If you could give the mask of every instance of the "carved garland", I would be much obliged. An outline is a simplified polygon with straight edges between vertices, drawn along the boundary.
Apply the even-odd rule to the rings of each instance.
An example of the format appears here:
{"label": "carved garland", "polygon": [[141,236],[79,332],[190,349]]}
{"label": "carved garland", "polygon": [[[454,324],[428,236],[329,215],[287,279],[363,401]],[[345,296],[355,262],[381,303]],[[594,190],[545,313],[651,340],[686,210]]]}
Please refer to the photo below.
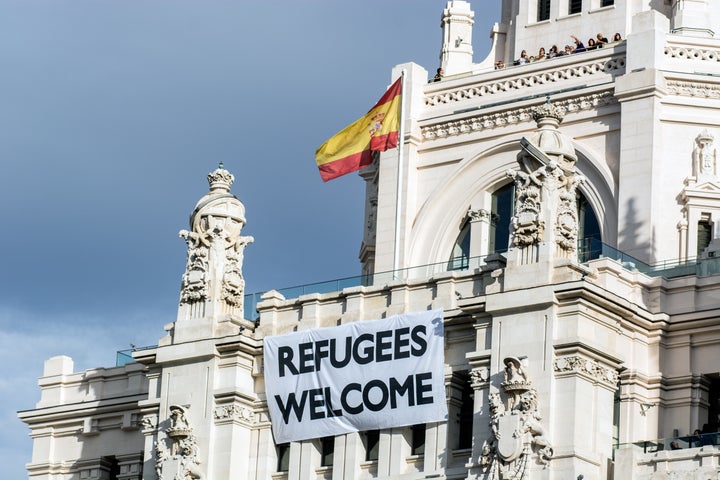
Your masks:
{"label": "carved garland", "polygon": [[715,84],[696,82],[668,81],[666,84],[668,92],[673,95],[705,98],[716,99],[720,98],[720,86]]}
{"label": "carved garland", "polygon": [[253,424],[256,423],[252,410],[248,408],[232,404],[233,405],[224,405],[216,407],[213,412],[214,420],[218,423],[235,420],[239,420],[249,424]]}
{"label": "carved garland", "polygon": [[[426,127],[421,130],[422,135],[425,140],[431,140],[475,132],[533,120],[533,112],[536,107],[526,107],[489,115],[481,115],[461,120],[441,123]],[[584,111],[617,102],[610,91],[593,94],[556,102],[554,105],[561,109],[562,113]]]}
{"label": "carved garland", "polygon": [[619,375],[617,371],[611,368],[605,367],[595,360],[590,359],[577,355],[570,355],[556,358],[554,362],[554,371],[559,375],[571,373],[582,375],[593,381],[603,384],[611,389],[615,389],[619,380]]}
{"label": "carved garland", "polygon": [[617,71],[618,74],[623,73],[625,68],[625,56],[604,61],[604,60],[586,64],[549,70],[518,78],[503,80],[443,93],[426,96],[425,103],[427,107],[432,107],[508,92],[512,92],[538,85],[542,85],[579,77],[583,77],[596,74]]}

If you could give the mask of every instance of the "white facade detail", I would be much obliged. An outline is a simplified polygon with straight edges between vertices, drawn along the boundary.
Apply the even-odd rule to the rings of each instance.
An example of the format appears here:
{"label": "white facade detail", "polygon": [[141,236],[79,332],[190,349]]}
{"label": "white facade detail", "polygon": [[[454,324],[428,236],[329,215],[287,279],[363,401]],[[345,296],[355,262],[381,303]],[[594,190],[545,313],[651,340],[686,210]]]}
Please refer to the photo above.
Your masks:
{"label": "white facade detail", "polygon": [[[485,59],[473,59],[473,22],[483,2],[448,1],[441,14],[440,81],[427,83],[437,66],[399,65],[391,71],[391,81],[407,70],[402,169],[395,150],[386,152],[358,175],[367,184],[357,283],[301,295],[275,289],[248,300],[242,268],[245,249],[254,239],[243,234],[246,207],[230,191],[234,176],[222,167],[209,174],[210,190],[192,210],[189,227],[179,233],[189,246],[176,317],[156,346],[132,351],[133,364],[74,372],[71,358],[49,358],[39,381],[40,397],[34,408],[18,413],[35,442],[27,473],[32,480],[170,480],[247,478],[253,480],[475,479],[494,480],[717,478],[720,472],[720,182],[717,153],[720,117],[720,10],[707,0],[664,1],[582,0],[579,13],[571,13],[577,2],[503,0],[502,16],[492,30],[493,46]],[[444,383],[448,420],[275,444],[263,371],[263,337],[437,309],[444,310]],[[521,52],[570,43],[570,37],[615,36],[622,38],[594,50],[512,66]]]}

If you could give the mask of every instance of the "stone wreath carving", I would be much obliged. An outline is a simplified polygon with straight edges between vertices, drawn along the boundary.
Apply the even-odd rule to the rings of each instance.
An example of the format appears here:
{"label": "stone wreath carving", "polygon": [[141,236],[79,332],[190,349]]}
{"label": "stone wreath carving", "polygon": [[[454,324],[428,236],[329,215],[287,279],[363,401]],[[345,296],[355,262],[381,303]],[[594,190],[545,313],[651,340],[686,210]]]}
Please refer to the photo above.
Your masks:
{"label": "stone wreath carving", "polygon": [[197,441],[186,417],[186,408],[173,404],[170,408],[170,426],[164,430],[166,437],[155,442],[156,463],[155,469],[158,480],[184,480],[203,479],[204,477],[199,467],[200,462],[199,458]]}
{"label": "stone wreath carving", "polygon": [[508,357],[503,360],[505,365],[504,382],[500,385],[506,399],[504,404],[500,393],[491,393],[489,397],[491,420],[490,425],[493,436],[484,442],[481,453],[480,464],[488,479],[493,480],[520,480],[528,478],[530,461],[534,454],[536,462],[544,466],[548,464],[553,455],[553,450],[541,422],[542,418],[539,410],[537,393],[524,371],[520,360],[515,357]]}

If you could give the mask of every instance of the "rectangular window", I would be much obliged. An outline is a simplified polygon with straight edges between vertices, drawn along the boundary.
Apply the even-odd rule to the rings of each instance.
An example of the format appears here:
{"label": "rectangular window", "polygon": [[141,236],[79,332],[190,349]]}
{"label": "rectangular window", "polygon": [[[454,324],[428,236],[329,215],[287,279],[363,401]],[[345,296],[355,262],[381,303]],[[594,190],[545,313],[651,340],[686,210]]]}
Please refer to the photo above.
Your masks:
{"label": "rectangular window", "polygon": [[335,437],[331,436],[329,437],[325,437],[321,439],[321,466],[326,467],[332,466],[333,464]]}
{"label": "rectangular window", "polygon": [[550,0],[538,0],[538,6],[537,13],[538,11],[537,20],[538,22],[550,19]]}
{"label": "rectangular window", "polygon": [[469,383],[469,378],[465,377],[466,381],[463,383],[463,387],[460,410],[458,416],[459,424],[459,431],[458,448],[463,449],[467,449],[472,447],[472,432],[474,413],[474,392]]}
{"label": "rectangular window", "polygon": [[580,13],[582,9],[582,0],[569,0],[568,11],[569,14],[573,14]]}
{"label": "rectangular window", "polygon": [[277,472],[289,472],[290,448],[290,443],[285,443],[276,446],[277,456]]}
{"label": "rectangular window", "polygon": [[426,426],[425,424],[418,424],[412,426],[411,455],[424,455],[425,442]]}
{"label": "rectangular window", "polygon": [[614,5],[614,0],[601,0],[601,7],[605,7]]}
{"label": "rectangular window", "polygon": [[379,438],[380,434],[379,430],[373,430],[371,431],[364,432],[365,456],[365,461],[377,461],[379,456]]}

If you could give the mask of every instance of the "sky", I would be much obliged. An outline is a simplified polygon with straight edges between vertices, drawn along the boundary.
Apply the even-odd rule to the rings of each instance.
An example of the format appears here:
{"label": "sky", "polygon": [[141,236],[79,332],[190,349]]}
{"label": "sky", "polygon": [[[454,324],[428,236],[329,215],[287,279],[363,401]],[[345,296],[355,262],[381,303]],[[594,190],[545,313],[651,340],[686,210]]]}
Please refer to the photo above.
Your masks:
{"label": "sky", "polygon": [[[164,334],[163,325],[175,320],[186,248],[177,231],[188,227],[188,217],[197,200],[208,191],[206,176],[221,162],[236,176],[232,191],[246,206],[247,225],[242,233],[256,238],[246,250],[243,270],[247,294],[360,274],[358,257],[363,227],[364,183],[355,173],[324,184],[313,161],[316,147],[373,106],[389,84],[392,66],[412,61],[435,73],[441,45],[440,20],[445,1],[439,0],[276,0],[272,2],[213,0],[0,0],[0,256],[0,365],[0,463],[8,480],[28,478],[23,465],[30,461],[32,442],[15,412],[33,408],[39,397],[37,382],[46,359],[59,354],[72,356],[76,371],[115,364],[115,352],[136,345],[153,345]],[[500,0],[475,0],[474,61],[481,62],[489,51],[490,25],[499,19]]]}

